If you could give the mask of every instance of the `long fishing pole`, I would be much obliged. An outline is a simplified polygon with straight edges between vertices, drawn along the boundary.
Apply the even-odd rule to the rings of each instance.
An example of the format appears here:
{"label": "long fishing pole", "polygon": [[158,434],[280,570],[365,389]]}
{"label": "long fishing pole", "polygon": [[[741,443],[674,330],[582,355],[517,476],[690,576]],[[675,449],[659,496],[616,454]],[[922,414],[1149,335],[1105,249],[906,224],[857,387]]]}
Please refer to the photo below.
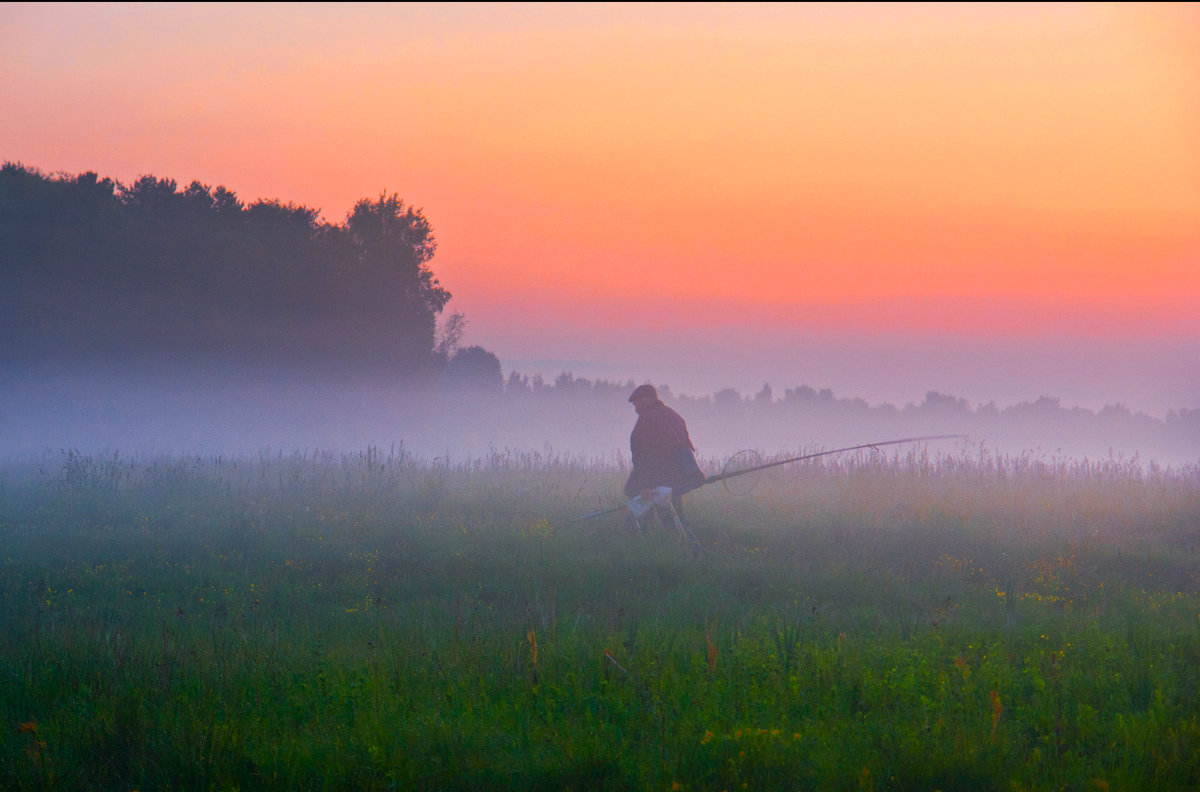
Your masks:
{"label": "long fishing pole", "polygon": [[848,447],[818,452],[792,458],[770,462],[740,470],[727,472],[707,477],[701,486],[725,480],[747,474],[791,463],[847,451],[857,450],[901,443],[964,437],[966,435],[952,434],[949,435],[924,436],[869,443]]}
{"label": "long fishing pole", "polygon": [[[848,451],[858,450],[902,443],[966,437],[961,434],[940,435],[913,437],[862,444],[853,446],[817,452],[767,463],[740,470],[727,472],[707,477],[699,486],[703,486],[771,468],[797,462]],[[615,512],[626,508],[626,503],[602,509],[575,518],[572,522],[579,522]]]}

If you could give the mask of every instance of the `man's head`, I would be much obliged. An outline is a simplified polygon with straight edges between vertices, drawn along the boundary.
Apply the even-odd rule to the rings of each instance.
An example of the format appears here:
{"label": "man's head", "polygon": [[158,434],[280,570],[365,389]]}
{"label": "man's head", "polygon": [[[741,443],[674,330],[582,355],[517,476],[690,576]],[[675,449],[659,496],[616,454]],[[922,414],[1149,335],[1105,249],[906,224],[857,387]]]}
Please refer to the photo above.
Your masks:
{"label": "man's head", "polygon": [[644,406],[652,403],[658,400],[656,389],[652,385],[644,384],[637,387],[629,397],[628,401],[634,405],[636,409],[640,410]]}

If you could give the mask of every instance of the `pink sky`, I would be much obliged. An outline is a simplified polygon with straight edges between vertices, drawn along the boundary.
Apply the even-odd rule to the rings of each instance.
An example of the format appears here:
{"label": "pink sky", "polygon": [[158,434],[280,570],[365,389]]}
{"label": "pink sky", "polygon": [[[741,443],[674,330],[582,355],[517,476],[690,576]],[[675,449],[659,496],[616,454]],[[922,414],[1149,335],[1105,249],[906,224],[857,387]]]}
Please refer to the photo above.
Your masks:
{"label": "pink sky", "polygon": [[936,388],[977,401],[1011,401],[1053,394],[1092,408],[1119,401],[1157,413],[1200,400],[1200,7],[1194,4],[508,5],[129,5],[9,4],[0,7],[0,157],[53,172],[92,170],[127,182],[145,174],[229,187],[245,200],[277,198],[317,208],[338,223],[357,199],[394,191],[425,211],[440,241],[433,267],[470,323],[466,341],[494,350],[508,369],[651,380],[699,394],[725,387],[831,387],[840,395],[903,403]]}

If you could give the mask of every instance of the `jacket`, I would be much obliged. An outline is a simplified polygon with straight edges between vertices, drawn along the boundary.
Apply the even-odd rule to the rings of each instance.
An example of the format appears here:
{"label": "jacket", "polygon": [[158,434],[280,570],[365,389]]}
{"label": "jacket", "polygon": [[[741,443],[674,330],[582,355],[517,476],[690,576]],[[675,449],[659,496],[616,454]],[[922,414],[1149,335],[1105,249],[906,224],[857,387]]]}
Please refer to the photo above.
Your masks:
{"label": "jacket", "polygon": [[[630,438],[633,469],[623,491],[629,497],[635,497],[644,489],[666,486],[676,493],[683,493],[703,484],[703,475],[695,465],[694,458],[690,456],[694,450],[684,419],[659,399],[639,413]],[[684,453],[691,460],[690,470],[685,469]]]}

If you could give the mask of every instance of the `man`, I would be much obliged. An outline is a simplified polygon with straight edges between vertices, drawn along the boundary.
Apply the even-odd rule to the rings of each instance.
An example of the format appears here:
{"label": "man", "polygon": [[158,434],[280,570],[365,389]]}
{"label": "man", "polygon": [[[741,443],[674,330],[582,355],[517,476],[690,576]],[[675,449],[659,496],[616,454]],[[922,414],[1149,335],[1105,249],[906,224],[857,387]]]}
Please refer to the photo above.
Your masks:
{"label": "man", "polygon": [[677,515],[682,515],[682,495],[704,483],[705,477],[696,464],[694,450],[683,418],[660,400],[654,387],[647,384],[638,386],[629,397],[638,417],[630,437],[633,468],[624,488],[625,495],[630,498],[641,496],[644,503],[653,500],[653,491],[661,487],[670,487],[670,501]]}

